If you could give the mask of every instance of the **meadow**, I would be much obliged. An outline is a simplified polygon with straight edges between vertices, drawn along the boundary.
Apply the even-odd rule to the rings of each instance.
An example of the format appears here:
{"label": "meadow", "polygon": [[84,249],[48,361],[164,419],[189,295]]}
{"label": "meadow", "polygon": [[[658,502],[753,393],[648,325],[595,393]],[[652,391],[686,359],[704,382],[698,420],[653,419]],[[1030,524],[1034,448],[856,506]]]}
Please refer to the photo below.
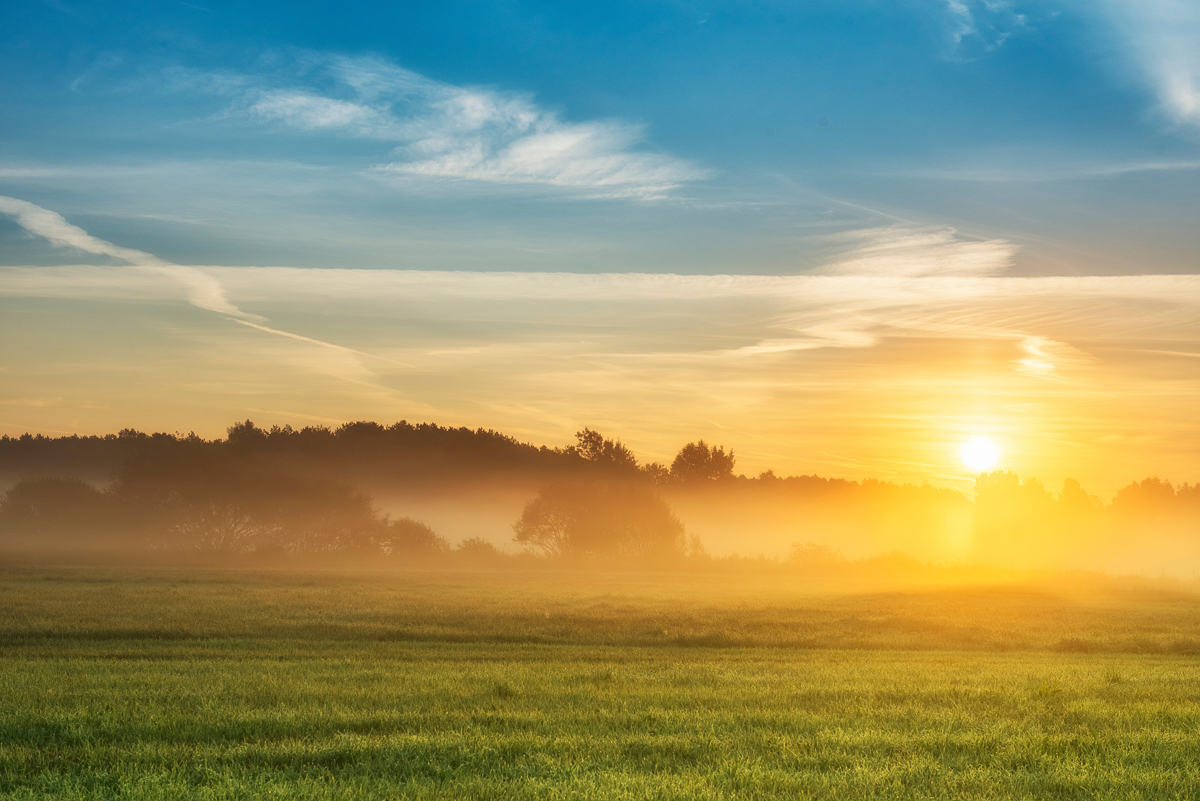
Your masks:
{"label": "meadow", "polygon": [[795,577],[563,572],[353,573],[24,567],[0,570],[0,795],[7,798],[964,798],[1163,799],[1200,797],[1200,594],[1193,583],[1043,576],[1002,583],[923,586]]}

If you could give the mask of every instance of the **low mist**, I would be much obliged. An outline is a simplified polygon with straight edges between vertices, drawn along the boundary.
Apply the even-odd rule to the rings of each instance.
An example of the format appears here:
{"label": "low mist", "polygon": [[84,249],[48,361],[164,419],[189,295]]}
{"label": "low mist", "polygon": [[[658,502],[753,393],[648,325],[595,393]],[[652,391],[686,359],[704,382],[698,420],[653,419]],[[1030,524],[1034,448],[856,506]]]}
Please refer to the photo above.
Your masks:
{"label": "low mist", "polygon": [[1106,505],[1070,478],[1055,492],[1034,478],[1001,471],[980,474],[972,497],[944,488],[809,476],[737,475],[734,453],[698,440],[683,447],[671,465],[640,463],[622,443],[585,428],[569,448],[535,447],[494,431],[444,428],[435,425],[354,423],[337,428],[259,429],[249,421],[233,426],[224,440],[125,431],[104,437],[0,437],[0,471],[8,487],[0,501],[0,550],[6,558],[65,561],[120,560],[282,567],[481,568],[534,570],[553,567],[765,572],[831,576],[878,575],[923,577],[975,570],[1079,570],[1192,578],[1200,565],[1200,486],[1147,478],[1130,483]]}

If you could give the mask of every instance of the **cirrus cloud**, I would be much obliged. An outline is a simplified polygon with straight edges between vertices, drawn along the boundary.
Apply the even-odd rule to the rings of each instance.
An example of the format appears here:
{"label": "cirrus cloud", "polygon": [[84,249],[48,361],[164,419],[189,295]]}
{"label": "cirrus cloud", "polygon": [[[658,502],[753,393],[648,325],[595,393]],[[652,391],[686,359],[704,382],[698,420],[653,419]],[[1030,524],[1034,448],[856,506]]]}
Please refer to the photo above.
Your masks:
{"label": "cirrus cloud", "polygon": [[710,172],[673,156],[643,148],[644,127],[621,120],[567,122],[552,110],[540,107],[528,95],[441,83],[377,58],[312,57],[316,69],[305,73],[309,86],[264,86],[248,80],[231,83],[241,98],[238,104],[249,117],[307,133],[325,133],[395,143],[393,159],[373,166],[373,173],[398,179],[445,179],[495,185],[543,186],[571,190],[583,197],[664,199],[684,184],[709,177]]}
{"label": "cirrus cloud", "polygon": [[980,276],[1001,274],[1011,267],[1019,246],[1004,239],[986,240],[973,240],[962,237],[954,228],[892,225],[887,227],[856,230],[828,238],[850,248],[820,270],[820,274],[911,277],[928,276]]}

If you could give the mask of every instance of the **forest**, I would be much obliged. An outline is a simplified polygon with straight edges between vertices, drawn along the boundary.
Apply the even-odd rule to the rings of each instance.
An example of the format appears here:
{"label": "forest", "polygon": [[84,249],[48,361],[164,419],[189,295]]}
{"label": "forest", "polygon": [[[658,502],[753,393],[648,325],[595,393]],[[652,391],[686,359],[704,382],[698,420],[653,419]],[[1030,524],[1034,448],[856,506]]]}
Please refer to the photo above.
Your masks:
{"label": "forest", "polygon": [[[105,436],[0,436],[0,478],[8,488],[0,499],[0,553],[88,560],[116,556],[264,566],[346,564],[388,566],[452,564],[529,567],[542,564],[781,569],[816,572],[900,566],[909,569],[931,561],[1010,566],[1072,566],[1072,557],[1091,552],[1200,546],[1200,485],[1179,485],[1151,477],[1129,483],[1107,505],[1069,478],[1056,494],[1035,479],[1000,470],[978,476],[972,498],[947,488],[807,476],[739,475],[734,452],[699,441],[684,445],[670,464],[641,463],[627,446],[588,428],[577,433],[575,445],[553,448],[532,445],[495,431],[401,422],[388,426],[362,421],[337,427],[259,428],[249,420],[229,427],[225,439],[126,430]],[[496,537],[465,537],[455,543],[418,518],[381,512],[373,496],[391,486],[464,498],[489,481],[519,488],[527,494],[519,518],[495,521]],[[713,518],[734,533],[781,523],[795,533],[775,555],[751,558],[728,552],[714,555],[676,512],[679,507],[694,510],[693,519]],[[852,560],[843,553],[845,543],[868,542]]]}

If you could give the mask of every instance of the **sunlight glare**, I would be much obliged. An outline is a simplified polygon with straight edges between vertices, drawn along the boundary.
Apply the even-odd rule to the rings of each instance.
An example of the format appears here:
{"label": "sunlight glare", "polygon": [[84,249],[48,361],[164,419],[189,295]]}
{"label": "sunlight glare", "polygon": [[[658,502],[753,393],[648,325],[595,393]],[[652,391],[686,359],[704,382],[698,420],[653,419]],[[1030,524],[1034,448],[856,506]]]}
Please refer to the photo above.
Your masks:
{"label": "sunlight glare", "polygon": [[985,472],[990,470],[998,463],[1000,451],[997,445],[987,437],[977,436],[964,443],[960,451],[960,455],[964,465],[974,472]]}

